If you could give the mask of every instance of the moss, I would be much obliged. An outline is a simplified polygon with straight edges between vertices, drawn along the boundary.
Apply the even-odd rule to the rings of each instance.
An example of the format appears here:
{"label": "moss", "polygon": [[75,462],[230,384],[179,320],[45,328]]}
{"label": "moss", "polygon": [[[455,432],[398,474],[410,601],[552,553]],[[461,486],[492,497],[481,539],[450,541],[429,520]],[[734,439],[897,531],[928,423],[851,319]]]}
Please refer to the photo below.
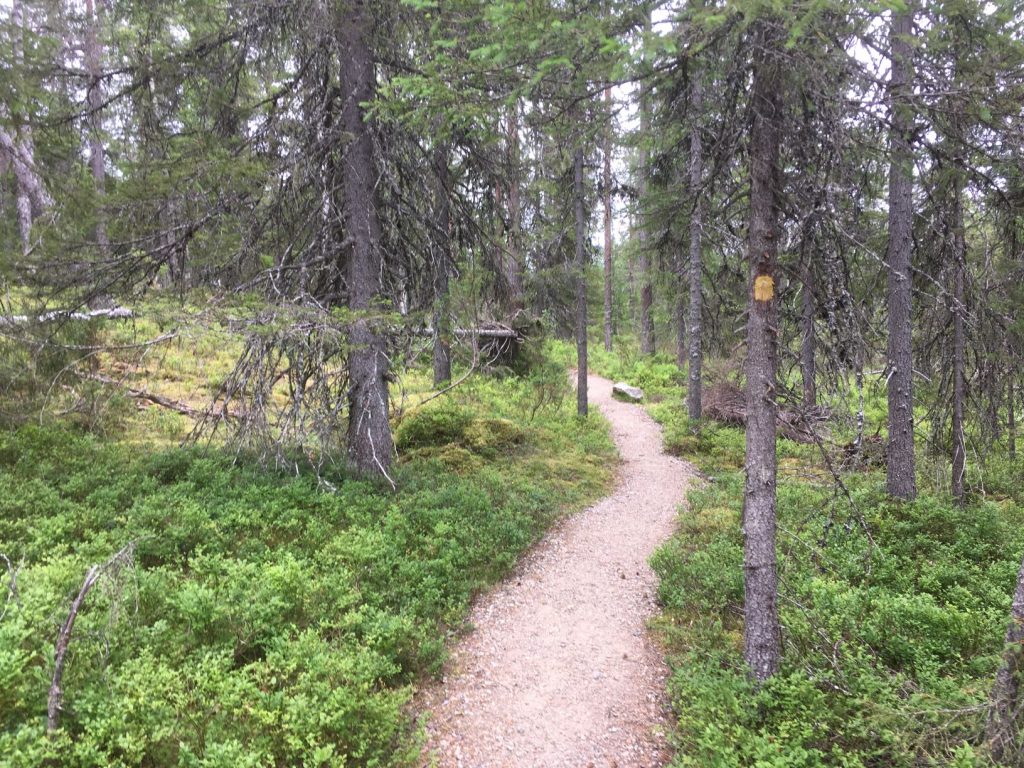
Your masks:
{"label": "moss", "polygon": [[464,445],[471,450],[478,454],[490,457],[500,453],[506,453],[523,444],[526,438],[526,434],[522,428],[510,420],[502,418],[480,418],[473,420],[465,430],[463,437]]}
{"label": "moss", "polygon": [[406,451],[417,448],[434,447],[461,443],[473,418],[470,411],[448,404],[433,407],[427,406],[408,415],[400,423],[395,433],[395,444],[399,451]]}

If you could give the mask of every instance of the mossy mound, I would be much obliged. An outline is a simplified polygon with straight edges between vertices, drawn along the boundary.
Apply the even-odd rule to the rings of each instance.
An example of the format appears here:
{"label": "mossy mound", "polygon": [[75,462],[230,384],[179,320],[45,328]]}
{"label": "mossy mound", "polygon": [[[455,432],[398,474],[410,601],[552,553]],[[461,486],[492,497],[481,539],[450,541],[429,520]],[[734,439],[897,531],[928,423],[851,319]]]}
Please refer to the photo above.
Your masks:
{"label": "mossy mound", "polygon": [[[396,446],[400,452],[409,455],[438,458],[444,461],[457,457],[453,449],[459,449],[463,452],[490,459],[509,453],[525,443],[527,435],[524,429],[509,419],[475,417],[471,411],[447,405],[434,408],[427,408],[411,414],[404,419],[396,431]],[[461,457],[456,463],[462,463],[465,457]]]}

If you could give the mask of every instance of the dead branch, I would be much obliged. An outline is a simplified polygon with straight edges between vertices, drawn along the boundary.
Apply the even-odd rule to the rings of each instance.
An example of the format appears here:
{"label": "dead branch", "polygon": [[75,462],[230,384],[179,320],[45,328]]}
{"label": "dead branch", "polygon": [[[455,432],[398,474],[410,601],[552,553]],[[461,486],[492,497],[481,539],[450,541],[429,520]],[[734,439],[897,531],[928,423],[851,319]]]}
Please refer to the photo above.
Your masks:
{"label": "dead branch", "polygon": [[123,387],[121,383],[107,376],[100,374],[84,374],[83,378],[110,386],[123,388],[121,389],[128,397],[139,400],[144,400],[194,419],[201,419],[204,413],[180,401],[171,399],[144,389],[128,387]]}
{"label": "dead branch", "polygon": [[[704,413],[706,417],[724,424],[736,426],[745,426],[747,411],[745,392],[737,386],[728,382],[722,382],[710,387],[704,397]],[[827,420],[828,416],[824,409],[818,408],[800,412],[782,409],[777,412],[776,421],[776,428],[779,435],[795,442],[808,444],[817,442],[818,438],[816,430],[817,425]]]}
{"label": "dead branch", "polygon": [[58,728],[63,694],[61,685],[66,655],[75,621],[87,596],[103,574],[112,571],[116,572],[131,564],[136,542],[131,541],[104,564],[90,566],[81,587],[71,606],[69,613],[62,626],[55,645],[55,661],[54,672],[48,696],[47,719],[47,732],[51,733]]}
{"label": "dead branch", "polygon": [[0,557],[3,561],[8,575],[7,594],[3,610],[0,614],[0,621],[5,617],[11,602],[19,603],[19,599],[17,589],[17,577],[21,569],[22,563],[15,567],[5,553],[0,553]]}

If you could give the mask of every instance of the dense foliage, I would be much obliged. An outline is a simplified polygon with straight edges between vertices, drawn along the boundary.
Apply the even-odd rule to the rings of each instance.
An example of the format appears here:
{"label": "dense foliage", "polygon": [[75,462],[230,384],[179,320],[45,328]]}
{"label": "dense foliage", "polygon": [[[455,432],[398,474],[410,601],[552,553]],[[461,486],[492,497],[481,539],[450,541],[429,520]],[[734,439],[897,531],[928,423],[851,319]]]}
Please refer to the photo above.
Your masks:
{"label": "dense foliage", "polygon": [[[0,763],[13,766],[199,765],[228,767],[287,765],[403,765],[417,753],[415,728],[405,707],[416,684],[442,663],[449,634],[458,631],[470,596],[503,574],[554,518],[605,488],[612,450],[601,420],[578,421],[561,402],[568,384],[558,371],[559,399],[542,404],[531,422],[518,417],[536,402],[538,381],[486,379],[405,415],[398,432],[403,457],[396,494],[373,482],[326,475],[319,479],[267,473],[218,451],[147,450],[58,427],[24,427],[0,437],[0,548],[18,571],[0,623]],[[76,623],[64,678],[65,708],[56,739],[43,735],[54,639],[89,565],[104,562],[129,542],[136,542],[132,565],[108,572],[90,595]]]}

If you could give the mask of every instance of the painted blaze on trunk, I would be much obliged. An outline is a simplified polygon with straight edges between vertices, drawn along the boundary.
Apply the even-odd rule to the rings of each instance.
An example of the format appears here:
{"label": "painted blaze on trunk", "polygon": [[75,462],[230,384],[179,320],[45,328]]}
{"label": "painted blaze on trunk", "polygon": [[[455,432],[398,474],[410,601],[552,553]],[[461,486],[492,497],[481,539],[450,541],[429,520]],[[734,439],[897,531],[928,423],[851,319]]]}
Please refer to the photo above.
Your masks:
{"label": "painted blaze on trunk", "polygon": [[384,334],[373,314],[382,309],[381,294],[382,254],[380,248],[380,229],[376,208],[375,183],[377,178],[372,139],[363,106],[374,98],[375,76],[370,44],[372,23],[365,0],[349,0],[342,7],[339,37],[344,58],[341,63],[341,82],[343,97],[341,116],[342,127],[348,140],[344,150],[344,225],[351,245],[348,259],[349,305],[358,315],[349,328],[349,394],[348,457],[352,468],[361,473],[387,475],[394,450],[388,415],[389,403],[388,383],[389,365]]}

